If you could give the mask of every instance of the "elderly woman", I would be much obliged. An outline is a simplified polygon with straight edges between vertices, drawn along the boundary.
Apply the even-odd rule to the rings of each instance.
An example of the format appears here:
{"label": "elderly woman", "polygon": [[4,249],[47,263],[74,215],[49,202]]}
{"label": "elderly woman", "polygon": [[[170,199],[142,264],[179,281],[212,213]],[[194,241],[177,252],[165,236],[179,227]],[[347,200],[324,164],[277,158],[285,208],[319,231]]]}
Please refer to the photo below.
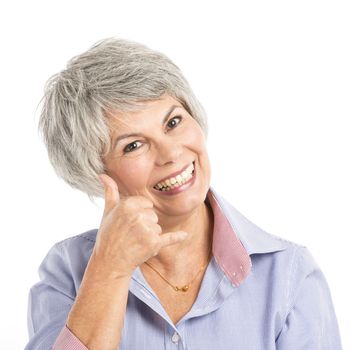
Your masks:
{"label": "elderly woman", "polygon": [[51,162],[57,174],[73,187],[80,189],[90,197],[104,197],[105,207],[99,228],[69,238],[54,245],[43,261],[39,270],[41,281],[31,288],[29,297],[28,320],[30,339],[26,349],[102,349],[153,349],[226,349],[256,350],[261,349],[329,349],[336,350],[341,348],[337,322],[326,280],[307,248],[269,234],[249,221],[210,186],[211,169],[206,148],[207,125],[204,111],[178,67],[162,54],[137,43],[113,38],[99,42],[86,52],[72,59],[65,70],[54,76],[47,85],[40,122],[40,126]]}

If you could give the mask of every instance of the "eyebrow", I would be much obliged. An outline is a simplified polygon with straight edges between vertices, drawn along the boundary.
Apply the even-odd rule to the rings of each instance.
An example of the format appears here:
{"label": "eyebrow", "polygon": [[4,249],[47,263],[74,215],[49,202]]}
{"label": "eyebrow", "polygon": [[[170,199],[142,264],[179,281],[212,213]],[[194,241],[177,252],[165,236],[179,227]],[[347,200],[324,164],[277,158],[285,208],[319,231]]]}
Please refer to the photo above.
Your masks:
{"label": "eyebrow", "polygon": [[[132,137],[144,136],[143,135],[142,133],[126,133],[128,134],[123,134],[118,136],[113,143],[113,144],[112,148],[114,149],[119,141],[125,138]],[[162,123],[162,125],[164,125],[168,118],[174,110],[175,109],[179,107],[182,108],[182,105],[172,105],[167,112],[164,117]]]}

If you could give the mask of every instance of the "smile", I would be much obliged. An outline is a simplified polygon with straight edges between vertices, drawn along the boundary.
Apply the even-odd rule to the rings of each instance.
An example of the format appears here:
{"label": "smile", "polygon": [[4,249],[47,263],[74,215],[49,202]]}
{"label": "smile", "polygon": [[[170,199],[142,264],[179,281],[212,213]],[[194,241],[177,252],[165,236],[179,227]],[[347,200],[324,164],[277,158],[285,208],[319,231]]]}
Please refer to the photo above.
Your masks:
{"label": "smile", "polygon": [[159,183],[154,186],[155,189],[161,191],[169,191],[173,189],[181,186],[188,182],[193,178],[194,174],[194,162],[193,162],[180,174],[179,174],[175,177],[171,177]]}

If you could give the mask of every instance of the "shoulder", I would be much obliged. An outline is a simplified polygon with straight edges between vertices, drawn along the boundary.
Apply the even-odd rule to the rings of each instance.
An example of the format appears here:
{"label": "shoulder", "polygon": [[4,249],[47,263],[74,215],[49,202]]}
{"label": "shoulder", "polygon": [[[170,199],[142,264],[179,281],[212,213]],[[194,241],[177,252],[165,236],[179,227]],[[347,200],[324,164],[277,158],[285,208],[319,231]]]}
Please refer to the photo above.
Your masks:
{"label": "shoulder", "polygon": [[62,240],[57,242],[52,246],[47,255],[49,256],[53,254],[59,255],[62,260],[73,260],[85,258],[84,260],[89,258],[96,241],[97,229],[92,229],[82,233],[72,236],[66,238]]}
{"label": "shoulder", "polygon": [[80,244],[84,243],[88,244],[88,242],[95,244],[97,232],[99,230],[95,229],[91,229],[82,233],[68,237],[56,243],[55,245],[65,247],[73,247]]}
{"label": "shoulder", "polygon": [[272,269],[280,275],[283,275],[289,282],[296,281],[296,279],[305,277],[309,273],[319,268],[307,247],[301,244],[281,237],[268,232],[254,223],[245,216],[223,197],[211,188],[210,190],[222,212],[225,216],[232,228],[232,232],[238,237],[252,261],[253,269],[258,267],[258,265],[264,265],[264,269]]}
{"label": "shoulder", "polygon": [[91,254],[96,241],[97,229],[92,229],[70,237],[58,242],[54,245],[54,249],[62,255],[62,259],[67,260],[71,266],[78,264],[78,266],[84,265],[86,266]]}
{"label": "shoulder", "polygon": [[94,246],[96,241],[97,229],[92,229],[82,233],[69,237],[55,243],[51,250],[57,251],[66,258],[76,258],[84,256],[90,256],[92,250]]}
{"label": "shoulder", "polygon": [[96,240],[97,229],[94,229],[69,237],[55,243],[49,250],[43,262],[55,258],[60,261],[65,262],[72,259],[81,257],[83,255],[90,255]]}
{"label": "shoulder", "polygon": [[287,250],[291,251],[303,248],[304,246],[295,242],[291,241],[270,233],[260,227],[250,220],[244,215],[222,196],[211,188],[211,192],[220,210],[224,214],[232,229],[243,245],[249,255],[258,254],[270,253]]}
{"label": "shoulder", "polygon": [[94,229],[69,237],[54,244],[49,250],[39,267],[39,275],[41,280],[45,280],[47,284],[51,284],[60,285],[62,290],[62,288],[69,289],[69,294],[74,295],[79,287],[94,246],[97,232],[97,229]]}

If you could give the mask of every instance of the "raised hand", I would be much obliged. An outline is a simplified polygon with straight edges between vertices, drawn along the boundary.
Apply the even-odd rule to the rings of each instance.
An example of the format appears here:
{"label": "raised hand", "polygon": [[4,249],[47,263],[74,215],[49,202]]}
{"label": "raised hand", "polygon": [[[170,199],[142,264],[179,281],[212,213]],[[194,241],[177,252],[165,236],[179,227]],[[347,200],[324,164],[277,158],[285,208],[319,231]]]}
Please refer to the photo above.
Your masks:
{"label": "raised hand", "polygon": [[157,255],[162,248],[171,245],[176,244],[184,240],[189,235],[183,231],[169,232],[163,233],[151,200],[143,196],[128,196],[121,198],[119,192],[117,184],[112,178],[105,174],[101,174],[99,177],[104,187],[105,193],[105,204],[103,216],[97,236],[94,251],[95,256],[112,275],[121,276],[130,276],[136,267],[140,265],[151,257]]}

